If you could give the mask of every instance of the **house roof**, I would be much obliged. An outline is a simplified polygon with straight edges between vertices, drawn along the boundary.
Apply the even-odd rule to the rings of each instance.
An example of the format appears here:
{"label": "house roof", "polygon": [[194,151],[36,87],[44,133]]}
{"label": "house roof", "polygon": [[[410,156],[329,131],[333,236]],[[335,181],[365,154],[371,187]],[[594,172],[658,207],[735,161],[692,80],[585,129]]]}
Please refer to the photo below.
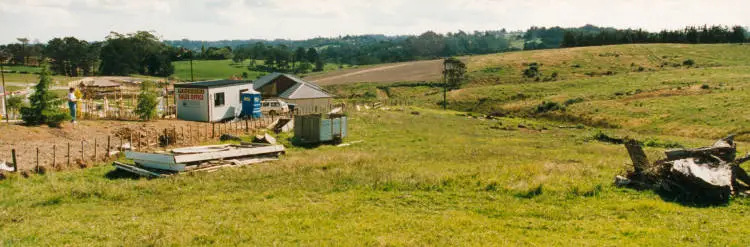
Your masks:
{"label": "house roof", "polygon": [[212,88],[230,86],[241,84],[252,84],[252,81],[246,80],[215,80],[211,81],[191,82],[190,83],[176,84],[173,86],[176,88]]}
{"label": "house roof", "polygon": [[288,78],[295,82],[295,85],[283,92],[279,93],[279,98],[292,99],[300,99],[323,98],[329,98],[334,96],[326,92],[319,86],[313,83],[305,81],[293,75],[286,74],[275,72],[259,78],[253,82],[253,86],[255,90],[257,90],[270,83],[275,79],[281,76]]}

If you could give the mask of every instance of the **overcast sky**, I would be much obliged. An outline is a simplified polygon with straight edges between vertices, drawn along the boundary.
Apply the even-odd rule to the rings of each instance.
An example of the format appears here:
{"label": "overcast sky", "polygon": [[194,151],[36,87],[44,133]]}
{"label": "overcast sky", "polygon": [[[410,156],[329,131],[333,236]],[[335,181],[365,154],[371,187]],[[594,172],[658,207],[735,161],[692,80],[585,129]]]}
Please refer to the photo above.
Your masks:
{"label": "overcast sky", "polygon": [[533,26],[580,26],[586,24],[624,28],[643,28],[653,31],[683,27],[687,25],[717,24],[750,26],[750,1],[741,0],[502,0],[0,0],[0,43],[14,42],[18,36],[45,42],[54,37],[73,36],[88,40],[102,40],[111,31],[125,33],[140,30],[154,30],[164,39],[179,39],[210,40],[263,38],[302,39],[316,37],[330,37],[349,34],[418,34],[428,30],[440,32],[507,29],[520,30]]}

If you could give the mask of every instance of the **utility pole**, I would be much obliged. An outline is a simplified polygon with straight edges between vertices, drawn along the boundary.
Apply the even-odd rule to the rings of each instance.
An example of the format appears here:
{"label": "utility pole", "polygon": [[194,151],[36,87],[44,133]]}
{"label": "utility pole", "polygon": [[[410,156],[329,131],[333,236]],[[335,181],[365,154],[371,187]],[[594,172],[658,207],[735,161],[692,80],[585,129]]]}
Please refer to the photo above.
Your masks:
{"label": "utility pole", "polygon": [[194,82],[195,82],[193,70],[193,60],[192,53],[191,51],[190,60],[190,65],[191,81]]}
{"label": "utility pole", "polygon": [[7,105],[7,88],[5,84],[4,75],[4,68],[2,62],[4,61],[0,61],[0,79],[2,80],[3,94],[3,107],[5,111],[5,113],[6,123],[9,124],[9,119]]}

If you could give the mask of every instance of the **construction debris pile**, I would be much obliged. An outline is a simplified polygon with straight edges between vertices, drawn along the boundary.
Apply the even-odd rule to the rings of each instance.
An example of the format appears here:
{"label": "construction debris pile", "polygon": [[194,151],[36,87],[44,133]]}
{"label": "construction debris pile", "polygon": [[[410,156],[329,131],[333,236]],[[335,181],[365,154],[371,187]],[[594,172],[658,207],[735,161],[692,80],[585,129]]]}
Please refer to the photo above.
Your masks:
{"label": "construction debris pile", "polygon": [[674,195],[681,200],[695,202],[726,202],[733,195],[745,195],[750,186],[750,176],[739,166],[750,159],[750,154],[742,158],[736,159],[736,146],[733,135],[718,141],[710,147],[691,149],[678,149],[665,151],[667,158],[650,163],[640,144],[632,139],[624,144],[633,162],[634,169],[625,176],[617,176],[615,182],[616,186],[623,186],[638,189],[649,189]]}
{"label": "construction debris pile", "polygon": [[135,164],[133,165],[117,162],[113,164],[118,169],[136,174],[141,176],[154,177],[160,177],[172,175],[184,172],[213,171],[221,168],[233,166],[240,166],[276,160],[280,154],[284,153],[285,149],[283,145],[273,145],[254,143],[243,143],[239,145],[220,145],[192,147],[175,149],[170,152],[154,153],[127,151],[125,153],[126,158],[133,160]]}

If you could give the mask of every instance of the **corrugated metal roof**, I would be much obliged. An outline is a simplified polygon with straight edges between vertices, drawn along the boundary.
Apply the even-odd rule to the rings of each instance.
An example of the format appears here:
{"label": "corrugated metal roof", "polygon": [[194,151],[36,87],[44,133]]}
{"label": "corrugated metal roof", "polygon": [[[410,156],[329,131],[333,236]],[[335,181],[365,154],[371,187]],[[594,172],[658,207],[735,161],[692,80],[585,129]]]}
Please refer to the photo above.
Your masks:
{"label": "corrugated metal roof", "polygon": [[253,87],[257,90],[271,82],[278,77],[283,76],[290,79],[296,83],[296,84],[285,91],[279,94],[279,98],[294,99],[321,98],[328,98],[333,96],[324,91],[321,87],[313,83],[305,81],[293,75],[285,74],[275,72],[259,78],[253,82]]}
{"label": "corrugated metal roof", "polygon": [[269,74],[264,76],[257,79],[253,82],[253,86],[256,90],[267,84],[271,82],[278,77],[284,74],[276,72],[274,72]]}
{"label": "corrugated metal roof", "polygon": [[240,84],[252,84],[252,81],[246,80],[215,80],[211,81],[194,82],[179,84],[174,84],[175,88],[211,88],[229,86]]}
{"label": "corrugated metal roof", "polygon": [[305,99],[326,98],[334,97],[333,96],[319,89],[314,87],[310,84],[299,84],[294,90],[289,90],[279,97],[290,99]]}

